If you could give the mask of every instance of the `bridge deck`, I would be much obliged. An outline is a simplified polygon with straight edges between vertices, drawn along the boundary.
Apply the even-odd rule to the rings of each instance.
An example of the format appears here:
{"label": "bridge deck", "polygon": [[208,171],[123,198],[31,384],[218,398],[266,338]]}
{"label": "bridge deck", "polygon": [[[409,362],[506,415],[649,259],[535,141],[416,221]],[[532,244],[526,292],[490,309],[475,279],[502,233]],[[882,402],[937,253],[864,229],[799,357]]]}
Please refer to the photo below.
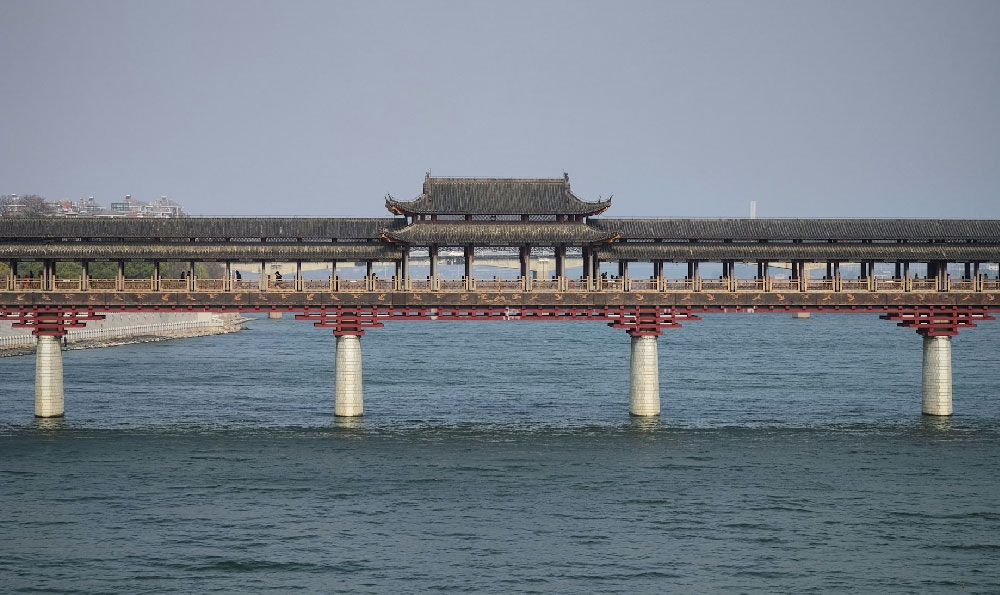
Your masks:
{"label": "bridge deck", "polygon": [[0,310],[52,308],[74,308],[105,311],[205,310],[218,311],[265,310],[299,310],[325,307],[372,306],[432,306],[479,307],[502,306],[550,307],[652,306],[689,306],[704,309],[797,309],[830,310],[878,309],[905,306],[977,306],[1000,311],[1000,291],[893,291],[839,292],[818,290],[800,291],[500,291],[429,291],[360,291],[171,291],[167,292],[135,291],[28,291],[0,292]]}

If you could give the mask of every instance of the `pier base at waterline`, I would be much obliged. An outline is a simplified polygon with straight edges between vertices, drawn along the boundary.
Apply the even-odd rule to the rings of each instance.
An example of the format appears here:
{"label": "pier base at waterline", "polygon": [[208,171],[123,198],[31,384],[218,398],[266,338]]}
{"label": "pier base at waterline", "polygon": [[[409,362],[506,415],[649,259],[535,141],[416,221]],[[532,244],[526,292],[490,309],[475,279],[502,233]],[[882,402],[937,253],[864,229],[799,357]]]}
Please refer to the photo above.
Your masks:
{"label": "pier base at waterline", "polygon": [[629,413],[634,416],[659,416],[660,410],[657,340],[657,336],[631,336],[631,345],[629,393]]}
{"label": "pier base at waterline", "polygon": [[339,417],[354,417],[363,415],[362,376],[362,361],[360,341],[360,335],[336,335],[335,405],[334,414]]}
{"label": "pier base at waterline", "polygon": [[924,415],[943,416],[949,416],[953,414],[952,398],[951,336],[923,336],[922,392],[922,411]]}
{"label": "pier base at waterline", "polygon": [[60,417],[64,416],[64,397],[62,355],[60,338],[56,336],[43,335],[37,337],[35,376],[35,402],[34,415],[41,418]]}

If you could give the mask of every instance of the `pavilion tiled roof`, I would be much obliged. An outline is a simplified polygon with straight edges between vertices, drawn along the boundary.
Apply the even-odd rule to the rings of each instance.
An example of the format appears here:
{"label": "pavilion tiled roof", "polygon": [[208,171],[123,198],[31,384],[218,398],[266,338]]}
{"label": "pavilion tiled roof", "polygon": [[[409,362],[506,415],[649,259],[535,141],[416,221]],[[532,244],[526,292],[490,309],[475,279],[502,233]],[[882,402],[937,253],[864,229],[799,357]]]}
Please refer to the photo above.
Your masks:
{"label": "pavilion tiled roof", "polygon": [[701,240],[873,240],[942,241],[955,240],[1000,241],[1000,220],[899,219],[645,219],[591,218],[588,223],[598,229],[620,231],[622,239]]}
{"label": "pavilion tiled roof", "polygon": [[441,246],[515,246],[528,245],[547,246],[566,245],[575,246],[612,241],[618,236],[615,232],[597,230],[581,222],[550,223],[546,222],[419,222],[397,230],[388,230],[383,234],[387,240],[418,246],[435,244]]}
{"label": "pavilion tiled roof", "polygon": [[548,179],[468,178],[438,178],[429,176],[425,178],[422,195],[411,201],[399,201],[387,196],[386,207],[395,214],[504,215],[590,215],[602,212],[610,206],[610,199],[588,203],[580,199],[571,192],[568,177]]}

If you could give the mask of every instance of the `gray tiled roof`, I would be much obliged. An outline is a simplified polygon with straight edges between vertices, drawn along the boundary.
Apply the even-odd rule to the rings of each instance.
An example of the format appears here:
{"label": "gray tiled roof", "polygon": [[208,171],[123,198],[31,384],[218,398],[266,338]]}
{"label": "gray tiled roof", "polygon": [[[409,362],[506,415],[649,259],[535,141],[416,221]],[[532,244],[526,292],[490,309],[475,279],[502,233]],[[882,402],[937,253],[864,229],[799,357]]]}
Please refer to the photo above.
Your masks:
{"label": "gray tiled roof", "polygon": [[778,240],[808,239],[825,240],[965,240],[1000,241],[1000,220],[897,219],[654,219],[592,218],[588,222],[597,229],[620,231],[622,239],[638,238],[675,240],[757,240],[761,239]]}
{"label": "gray tiled roof", "polygon": [[883,262],[904,261],[920,262],[937,261],[964,262],[994,262],[1000,260],[1000,246],[968,244],[821,243],[629,243],[618,242],[599,247],[598,258],[611,261],[622,260],[649,261],[656,260],[679,261],[694,260],[712,262],[731,260],[744,262],[801,260],[808,261],[835,261],[853,262],[868,260]]}
{"label": "gray tiled roof", "polygon": [[580,245],[608,241],[615,237],[614,233],[596,230],[582,223],[561,223],[521,222],[483,223],[461,222],[452,223],[436,222],[418,222],[399,230],[389,231],[385,234],[390,240],[418,246],[434,244],[445,246],[460,246],[470,244],[478,246],[518,246],[528,244],[543,246],[566,245]]}
{"label": "gray tiled roof", "polygon": [[61,242],[50,244],[40,244],[0,243],[0,259],[13,258],[25,260],[44,259],[67,260],[114,260],[122,258],[127,260],[226,261],[247,262],[264,260],[282,262],[290,262],[298,260],[328,262],[332,260],[357,261],[371,260],[380,261],[400,260],[401,248],[383,243],[359,244],[232,244],[190,243],[162,244],[79,243]]}
{"label": "gray tiled roof", "polygon": [[388,196],[385,206],[394,213],[433,214],[556,215],[561,214],[586,215],[601,212],[610,206],[610,200],[591,202],[582,201],[571,192],[568,177],[549,179],[465,178],[437,178],[427,177],[424,182],[423,193],[413,201],[399,201]]}
{"label": "gray tiled roof", "polygon": [[0,240],[39,238],[286,238],[321,238],[380,239],[382,230],[399,228],[406,224],[402,218],[194,218],[168,219],[90,218],[48,218],[0,218]]}

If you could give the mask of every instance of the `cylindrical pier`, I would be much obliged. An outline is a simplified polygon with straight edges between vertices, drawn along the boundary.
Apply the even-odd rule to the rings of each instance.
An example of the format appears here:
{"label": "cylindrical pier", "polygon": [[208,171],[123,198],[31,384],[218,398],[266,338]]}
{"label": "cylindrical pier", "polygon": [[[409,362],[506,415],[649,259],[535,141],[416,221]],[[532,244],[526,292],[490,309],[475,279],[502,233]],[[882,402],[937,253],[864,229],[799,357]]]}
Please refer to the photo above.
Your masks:
{"label": "cylindrical pier", "polygon": [[632,336],[631,341],[630,375],[629,394],[629,411],[632,416],[654,416],[660,414],[660,405],[658,371],[657,336]]}
{"label": "cylindrical pier", "polygon": [[63,371],[60,338],[53,336],[39,336],[36,348],[35,393],[35,416],[40,418],[55,417],[62,417],[64,413]]}
{"label": "cylindrical pier", "polygon": [[362,365],[360,337],[356,335],[344,335],[336,337],[335,384],[335,416],[346,417],[362,416],[363,412],[362,381]]}
{"label": "cylindrical pier", "polygon": [[922,411],[924,415],[949,416],[953,414],[952,400],[951,341],[951,336],[923,336],[922,396]]}

